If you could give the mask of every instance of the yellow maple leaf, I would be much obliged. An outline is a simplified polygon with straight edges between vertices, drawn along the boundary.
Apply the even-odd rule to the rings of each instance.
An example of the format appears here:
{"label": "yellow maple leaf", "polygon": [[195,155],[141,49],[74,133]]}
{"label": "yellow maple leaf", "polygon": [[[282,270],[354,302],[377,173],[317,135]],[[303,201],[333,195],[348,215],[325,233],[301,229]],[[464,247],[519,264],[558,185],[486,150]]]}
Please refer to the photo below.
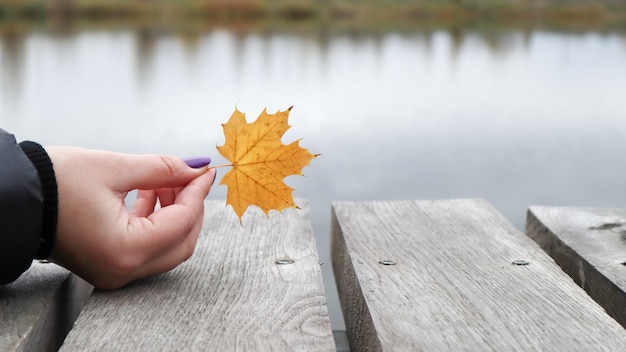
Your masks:
{"label": "yellow maple leaf", "polygon": [[279,111],[275,114],[268,114],[266,108],[253,123],[246,123],[245,114],[236,109],[227,123],[222,124],[225,136],[225,144],[217,147],[218,152],[232,163],[232,169],[225,174],[220,183],[227,186],[227,204],[231,205],[240,220],[249,205],[257,205],[267,216],[270,209],[281,211],[286,208],[297,208],[292,197],[293,188],[288,186],[283,182],[284,178],[290,175],[302,175],[302,168],[308,165],[310,161],[320,154],[311,154],[307,149],[299,147],[299,139],[285,146],[281,141],[282,136],[291,127],[287,124],[290,108],[284,111]]}

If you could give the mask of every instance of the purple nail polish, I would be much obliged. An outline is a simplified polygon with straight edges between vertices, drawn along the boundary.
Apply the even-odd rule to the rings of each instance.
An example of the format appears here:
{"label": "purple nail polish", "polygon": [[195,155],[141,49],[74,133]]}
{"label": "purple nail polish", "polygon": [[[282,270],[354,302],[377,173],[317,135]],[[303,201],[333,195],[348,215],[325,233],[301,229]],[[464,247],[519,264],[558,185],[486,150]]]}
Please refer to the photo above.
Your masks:
{"label": "purple nail polish", "polygon": [[211,157],[190,157],[192,158],[187,158],[183,159],[185,163],[189,166],[193,168],[198,168],[203,167],[209,165],[211,161]]}

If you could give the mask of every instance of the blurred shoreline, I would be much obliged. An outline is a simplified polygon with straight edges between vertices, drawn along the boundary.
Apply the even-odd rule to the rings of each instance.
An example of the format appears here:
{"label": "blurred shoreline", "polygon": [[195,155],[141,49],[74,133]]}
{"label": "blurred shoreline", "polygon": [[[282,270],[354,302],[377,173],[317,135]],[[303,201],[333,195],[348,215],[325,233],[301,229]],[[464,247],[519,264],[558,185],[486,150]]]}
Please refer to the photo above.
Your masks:
{"label": "blurred shoreline", "polygon": [[626,3],[607,0],[546,0],[540,1],[518,0],[404,0],[387,1],[383,0],[342,1],[320,0],[182,0],[178,1],[64,0],[40,0],[20,1],[0,0],[0,31],[43,29],[52,31],[82,28],[142,28],[158,26],[171,31],[197,33],[221,26],[243,31],[276,28],[319,27],[365,31],[379,31],[410,29],[415,30],[470,28],[495,29],[534,29],[567,30],[626,31]]}

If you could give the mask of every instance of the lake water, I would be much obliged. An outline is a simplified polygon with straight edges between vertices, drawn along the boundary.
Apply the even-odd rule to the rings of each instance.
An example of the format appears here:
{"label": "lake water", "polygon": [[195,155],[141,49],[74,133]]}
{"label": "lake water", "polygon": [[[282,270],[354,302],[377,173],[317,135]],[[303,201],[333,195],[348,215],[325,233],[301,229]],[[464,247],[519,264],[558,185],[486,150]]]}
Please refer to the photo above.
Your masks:
{"label": "lake water", "polygon": [[[488,32],[417,31],[362,33],[317,30],[246,32],[215,29],[188,39],[166,32],[127,30],[84,30],[61,34],[36,31],[0,34],[0,127],[15,133],[18,139],[32,139],[46,145],[65,144],[135,153],[164,153],[182,156],[209,155],[222,164],[214,146],[223,144],[222,126],[236,106],[252,120],[266,107],[271,112],[294,105],[285,141],[303,138],[301,145],[320,155],[304,171],[306,177],[290,177],[287,182],[296,188],[295,196],[309,199],[329,296],[330,315],[335,329],[344,328],[334,291],[329,252],[330,206],[334,200],[375,200],[480,197],[488,200],[522,230],[528,205],[626,206],[626,33],[526,31]],[[225,199],[225,187],[215,187],[209,198]]]}

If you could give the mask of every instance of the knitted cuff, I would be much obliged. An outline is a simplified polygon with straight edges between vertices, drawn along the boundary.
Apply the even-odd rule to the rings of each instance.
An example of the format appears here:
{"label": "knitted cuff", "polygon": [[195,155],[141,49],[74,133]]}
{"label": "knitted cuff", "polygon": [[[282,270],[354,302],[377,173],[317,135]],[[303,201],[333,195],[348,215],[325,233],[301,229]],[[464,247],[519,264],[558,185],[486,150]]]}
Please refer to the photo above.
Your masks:
{"label": "knitted cuff", "polygon": [[18,144],[37,170],[40,179],[43,197],[42,232],[41,230],[40,247],[36,254],[36,259],[45,259],[49,256],[53,246],[56,233],[58,210],[58,196],[56,180],[52,163],[47,153],[43,147],[37,143],[30,141],[25,141]]}

